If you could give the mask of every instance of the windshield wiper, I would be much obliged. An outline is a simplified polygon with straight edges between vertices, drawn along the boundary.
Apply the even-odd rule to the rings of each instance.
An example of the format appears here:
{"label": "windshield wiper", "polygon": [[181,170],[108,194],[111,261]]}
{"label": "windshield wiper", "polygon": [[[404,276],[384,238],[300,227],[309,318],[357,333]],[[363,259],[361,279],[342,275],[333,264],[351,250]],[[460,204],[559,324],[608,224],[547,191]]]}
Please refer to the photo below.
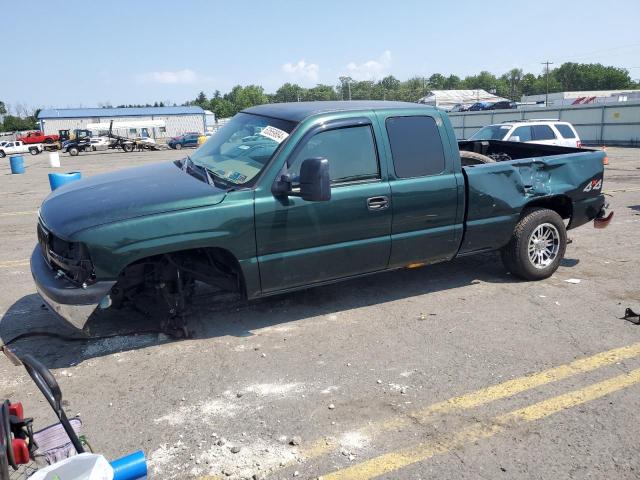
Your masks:
{"label": "windshield wiper", "polygon": [[181,167],[187,174],[190,167],[194,171],[198,171],[200,176],[202,176],[204,180],[207,184],[226,189],[229,191],[236,190],[240,187],[236,184],[225,179],[206,167],[198,164],[193,161],[190,156],[186,156]]}

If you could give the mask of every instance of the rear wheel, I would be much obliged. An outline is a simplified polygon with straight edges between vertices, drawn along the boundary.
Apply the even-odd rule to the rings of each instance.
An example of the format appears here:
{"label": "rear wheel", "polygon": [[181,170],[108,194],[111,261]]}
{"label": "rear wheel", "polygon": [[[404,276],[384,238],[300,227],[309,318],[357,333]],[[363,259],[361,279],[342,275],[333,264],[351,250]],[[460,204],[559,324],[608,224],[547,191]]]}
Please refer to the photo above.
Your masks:
{"label": "rear wheel", "polygon": [[54,140],[51,138],[47,138],[43,141],[45,142],[43,143],[50,144],[54,143]]}
{"label": "rear wheel", "polygon": [[179,150],[182,149],[182,144],[180,143],[176,143],[175,145],[175,149]]}
{"label": "rear wheel", "polygon": [[68,153],[72,156],[77,156],[79,153],[79,149],[76,147],[72,147],[68,149]]}
{"label": "rear wheel", "polygon": [[35,148],[30,148],[29,151],[31,155],[36,155],[40,153],[38,149],[34,147]]}
{"label": "rear wheel", "polygon": [[0,158],[4,158],[6,155],[6,153],[4,151],[0,150]]}
{"label": "rear wheel", "polygon": [[547,209],[535,209],[528,211],[516,226],[509,243],[501,252],[503,263],[510,272],[519,277],[526,280],[538,280],[550,277],[557,269],[565,253],[567,241],[566,229],[560,215],[554,211]]}
{"label": "rear wheel", "polygon": [[461,161],[461,165],[464,166],[480,165],[490,163],[495,163],[495,160],[488,156],[473,152],[461,150],[460,153]]}
{"label": "rear wheel", "polygon": [[128,153],[133,151],[133,145],[128,143],[126,143],[122,145],[122,149],[123,151]]}

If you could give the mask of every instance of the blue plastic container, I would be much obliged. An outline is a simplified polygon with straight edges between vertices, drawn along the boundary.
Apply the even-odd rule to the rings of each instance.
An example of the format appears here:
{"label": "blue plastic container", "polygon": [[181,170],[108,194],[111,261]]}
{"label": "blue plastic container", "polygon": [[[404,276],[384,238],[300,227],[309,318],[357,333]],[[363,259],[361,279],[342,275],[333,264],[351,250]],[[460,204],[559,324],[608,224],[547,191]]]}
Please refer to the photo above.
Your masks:
{"label": "blue plastic container", "polygon": [[10,161],[11,173],[14,174],[24,174],[25,172],[24,159],[22,155],[14,155],[10,157]]}
{"label": "blue plastic container", "polygon": [[81,179],[81,172],[69,172],[67,173],[49,173],[48,175],[50,186],[52,191],[66,184]]}
{"label": "blue plastic container", "polygon": [[143,451],[137,451],[129,455],[115,460],[110,463],[114,471],[113,480],[134,480],[146,478],[147,472],[147,465],[144,453]]}

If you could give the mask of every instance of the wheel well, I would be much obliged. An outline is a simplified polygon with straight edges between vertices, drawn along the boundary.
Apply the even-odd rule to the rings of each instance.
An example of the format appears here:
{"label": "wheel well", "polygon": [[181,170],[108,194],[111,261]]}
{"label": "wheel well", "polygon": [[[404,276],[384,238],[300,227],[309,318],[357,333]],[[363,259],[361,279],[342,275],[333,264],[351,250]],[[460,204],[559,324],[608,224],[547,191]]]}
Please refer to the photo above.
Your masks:
{"label": "wheel well", "polygon": [[[167,266],[175,273],[176,268],[190,275],[195,279],[229,292],[237,293],[244,297],[246,296],[246,288],[243,273],[238,261],[232,253],[225,249],[221,248],[208,247],[168,252],[139,259],[125,267],[120,274],[120,278],[131,276],[138,277],[141,271],[140,267],[157,265],[166,271]],[[136,280],[129,278],[129,282]]]}
{"label": "wheel well", "polygon": [[571,219],[573,211],[572,210],[572,203],[569,197],[562,195],[537,199],[536,199],[526,204],[522,211],[521,216],[523,216],[526,210],[533,208],[544,208],[555,211],[557,213],[564,219]]}

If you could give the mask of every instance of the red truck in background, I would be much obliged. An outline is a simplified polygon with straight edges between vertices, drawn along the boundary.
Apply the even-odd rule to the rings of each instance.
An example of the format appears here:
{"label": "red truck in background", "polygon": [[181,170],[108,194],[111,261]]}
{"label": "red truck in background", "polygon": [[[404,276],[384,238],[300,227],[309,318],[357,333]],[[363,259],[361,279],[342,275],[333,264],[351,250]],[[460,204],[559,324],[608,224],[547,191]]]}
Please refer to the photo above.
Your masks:
{"label": "red truck in background", "polygon": [[44,135],[42,131],[32,131],[34,132],[29,132],[25,135],[17,137],[17,140],[22,142],[26,144],[32,144],[41,143],[50,144],[59,141],[59,135]]}

